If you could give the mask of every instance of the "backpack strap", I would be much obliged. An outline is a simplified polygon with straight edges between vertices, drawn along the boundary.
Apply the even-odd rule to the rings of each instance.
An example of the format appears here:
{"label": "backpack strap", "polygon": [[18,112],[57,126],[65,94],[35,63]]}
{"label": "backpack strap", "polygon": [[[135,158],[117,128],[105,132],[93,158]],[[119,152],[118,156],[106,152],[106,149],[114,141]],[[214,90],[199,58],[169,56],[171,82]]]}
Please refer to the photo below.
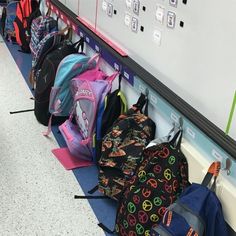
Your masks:
{"label": "backpack strap", "polygon": [[46,16],[50,16],[51,14],[51,8],[49,7],[47,11]]}
{"label": "backpack strap", "polygon": [[80,40],[73,44],[73,46],[76,50],[77,51],[79,52],[80,47],[81,48],[81,52],[85,51],[84,50],[84,41],[85,43],[84,37],[81,37]]}
{"label": "backpack strap", "polygon": [[58,32],[59,35],[66,35],[64,34],[68,31],[69,33],[70,28],[71,27],[67,26],[65,28],[59,31]]}
{"label": "backpack strap", "polygon": [[[219,172],[221,167],[221,163],[222,162],[216,161],[212,163],[209,168],[207,173],[204,178],[201,184],[202,185],[207,187],[208,185],[209,187],[212,191],[215,191],[216,185],[216,180],[219,174]],[[214,179],[212,184],[210,187],[209,185],[213,177]]]}
{"label": "backpack strap", "polygon": [[119,75],[118,87],[119,93],[118,91],[117,96],[119,96],[121,101],[121,114],[122,114],[126,113],[128,109],[127,107],[127,103],[126,99],[124,95],[121,91],[121,85],[122,77],[123,79],[121,72]]}
{"label": "backpack strap", "polygon": [[121,90],[121,84],[122,78],[122,74],[120,72],[119,76],[118,85],[118,90]]}
{"label": "backpack strap", "polygon": [[107,199],[110,197],[106,196],[91,196],[85,195],[87,196],[74,195],[74,199]]}
{"label": "backpack strap", "polygon": [[114,234],[115,232],[115,230],[111,231],[113,230],[111,230],[103,224],[101,223],[99,223],[98,226],[104,230],[106,232],[110,234]]}
{"label": "backpack strap", "polygon": [[141,93],[140,97],[138,99],[137,103],[132,106],[136,108],[136,109],[141,111],[142,112],[144,106],[146,105],[144,112],[145,115],[148,115],[148,100],[147,96],[142,93]]}
{"label": "backpack strap", "polygon": [[69,27],[67,32],[64,37],[65,40],[67,40],[71,41],[72,39],[72,35],[73,31],[71,27]]}
{"label": "backpack strap", "polygon": [[97,53],[89,59],[88,64],[92,63],[95,59],[96,62],[96,66],[99,62],[100,58],[100,54],[98,53]]}
{"label": "backpack strap", "polygon": [[[74,199],[107,199],[110,197],[106,196],[91,196],[85,195],[87,196],[74,195]],[[98,185],[97,184],[96,186],[87,192],[90,194],[92,194],[98,190]]]}
{"label": "backpack strap", "polygon": [[21,12],[22,18],[22,20],[25,19],[25,18],[22,7],[21,2],[17,3],[19,4],[19,8]]}
{"label": "backpack strap", "polygon": [[180,149],[181,145],[183,132],[182,128],[180,128],[179,131],[176,132],[176,133],[170,142],[169,142],[171,146],[175,147],[176,148]]}
{"label": "backpack strap", "polygon": [[119,71],[115,71],[112,75],[109,76],[105,79],[109,82],[112,83],[115,78],[116,78],[119,73],[120,75],[120,72]]}
{"label": "backpack strap", "polygon": [[52,120],[52,115],[53,117],[52,113],[49,119],[48,126],[47,130],[43,132],[43,135],[47,137],[48,137],[51,132]]}

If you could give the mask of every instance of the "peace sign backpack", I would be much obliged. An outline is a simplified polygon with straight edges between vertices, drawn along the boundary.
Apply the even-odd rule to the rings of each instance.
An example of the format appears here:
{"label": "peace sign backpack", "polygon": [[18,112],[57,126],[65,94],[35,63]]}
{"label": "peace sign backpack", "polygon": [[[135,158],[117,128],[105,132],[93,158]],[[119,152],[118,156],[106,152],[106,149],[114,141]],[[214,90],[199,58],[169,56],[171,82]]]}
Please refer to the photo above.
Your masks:
{"label": "peace sign backpack", "polygon": [[152,146],[144,150],[143,155],[143,160],[139,166],[138,166],[134,176],[128,183],[123,193],[123,197],[120,201],[117,214],[115,231],[121,236],[126,236],[130,235],[134,236],[139,235],[149,235],[152,227],[160,222],[168,206],[174,202],[188,184],[188,168],[187,161],[180,149],[182,131],[179,131],[170,142],[163,143],[158,145]]}

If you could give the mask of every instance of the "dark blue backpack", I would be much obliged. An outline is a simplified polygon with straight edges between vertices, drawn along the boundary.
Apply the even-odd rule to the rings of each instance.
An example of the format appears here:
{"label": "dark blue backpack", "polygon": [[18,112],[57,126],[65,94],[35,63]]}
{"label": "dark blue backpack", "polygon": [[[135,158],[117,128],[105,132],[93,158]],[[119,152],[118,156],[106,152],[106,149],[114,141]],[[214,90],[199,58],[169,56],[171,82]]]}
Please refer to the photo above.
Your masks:
{"label": "dark blue backpack", "polygon": [[[228,234],[226,224],[223,215],[222,208],[221,204],[214,191],[216,183],[216,179],[218,175],[220,167],[220,162],[213,162],[208,171],[201,185],[194,183],[185,190],[177,201],[168,208],[164,215],[162,222],[157,226],[153,227],[151,235],[154,236],[222,236],[227,236]],[[214,177],[214,181],[210,188],[207,187],[211,181],[212,177]]]}

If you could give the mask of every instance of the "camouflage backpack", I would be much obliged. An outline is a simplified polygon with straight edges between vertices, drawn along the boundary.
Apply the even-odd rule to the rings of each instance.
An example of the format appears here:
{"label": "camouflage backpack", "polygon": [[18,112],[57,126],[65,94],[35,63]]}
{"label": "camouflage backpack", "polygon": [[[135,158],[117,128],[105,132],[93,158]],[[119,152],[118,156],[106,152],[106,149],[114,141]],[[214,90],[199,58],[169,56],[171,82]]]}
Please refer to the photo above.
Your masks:
{"label": "camouflage backpack", "polygon": [[[142,153],[147,144],[154,138],[156,125],[148,116],[147,111],[147,98],[142,93],[137,103],[132,106],[125,115],[121,115],[103,138],[101,158],[99,162],[99,173],[98,180],[99,178],[98,188],[100,192],[107,196],[116,200],[120,199],[125,184],[133,175],[137,166],[141,159]],[[143,115],[142,110],[146,103],[146,109]]]}

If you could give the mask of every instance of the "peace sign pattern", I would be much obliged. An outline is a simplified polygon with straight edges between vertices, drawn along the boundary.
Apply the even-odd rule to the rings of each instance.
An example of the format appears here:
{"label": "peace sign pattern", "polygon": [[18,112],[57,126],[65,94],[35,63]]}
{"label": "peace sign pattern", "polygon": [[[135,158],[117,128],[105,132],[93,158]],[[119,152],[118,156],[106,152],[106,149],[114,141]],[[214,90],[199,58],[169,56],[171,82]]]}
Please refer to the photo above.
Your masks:
{"label": "peace sign pattern", "polygon": [[162,219],[168,206],[172,204],[188,183],[188,165],[185,157],[179,149],[174,147],[168,143],[164,143],[144,150],[142,163],[140,164],[131,180],[129,181],[123,194],[123,198],[119,207],[119,211],[117,215],[116,224],[116,233],[121,236],[130,235],[138,235],[149,236],[152,226],[158,224]]}

